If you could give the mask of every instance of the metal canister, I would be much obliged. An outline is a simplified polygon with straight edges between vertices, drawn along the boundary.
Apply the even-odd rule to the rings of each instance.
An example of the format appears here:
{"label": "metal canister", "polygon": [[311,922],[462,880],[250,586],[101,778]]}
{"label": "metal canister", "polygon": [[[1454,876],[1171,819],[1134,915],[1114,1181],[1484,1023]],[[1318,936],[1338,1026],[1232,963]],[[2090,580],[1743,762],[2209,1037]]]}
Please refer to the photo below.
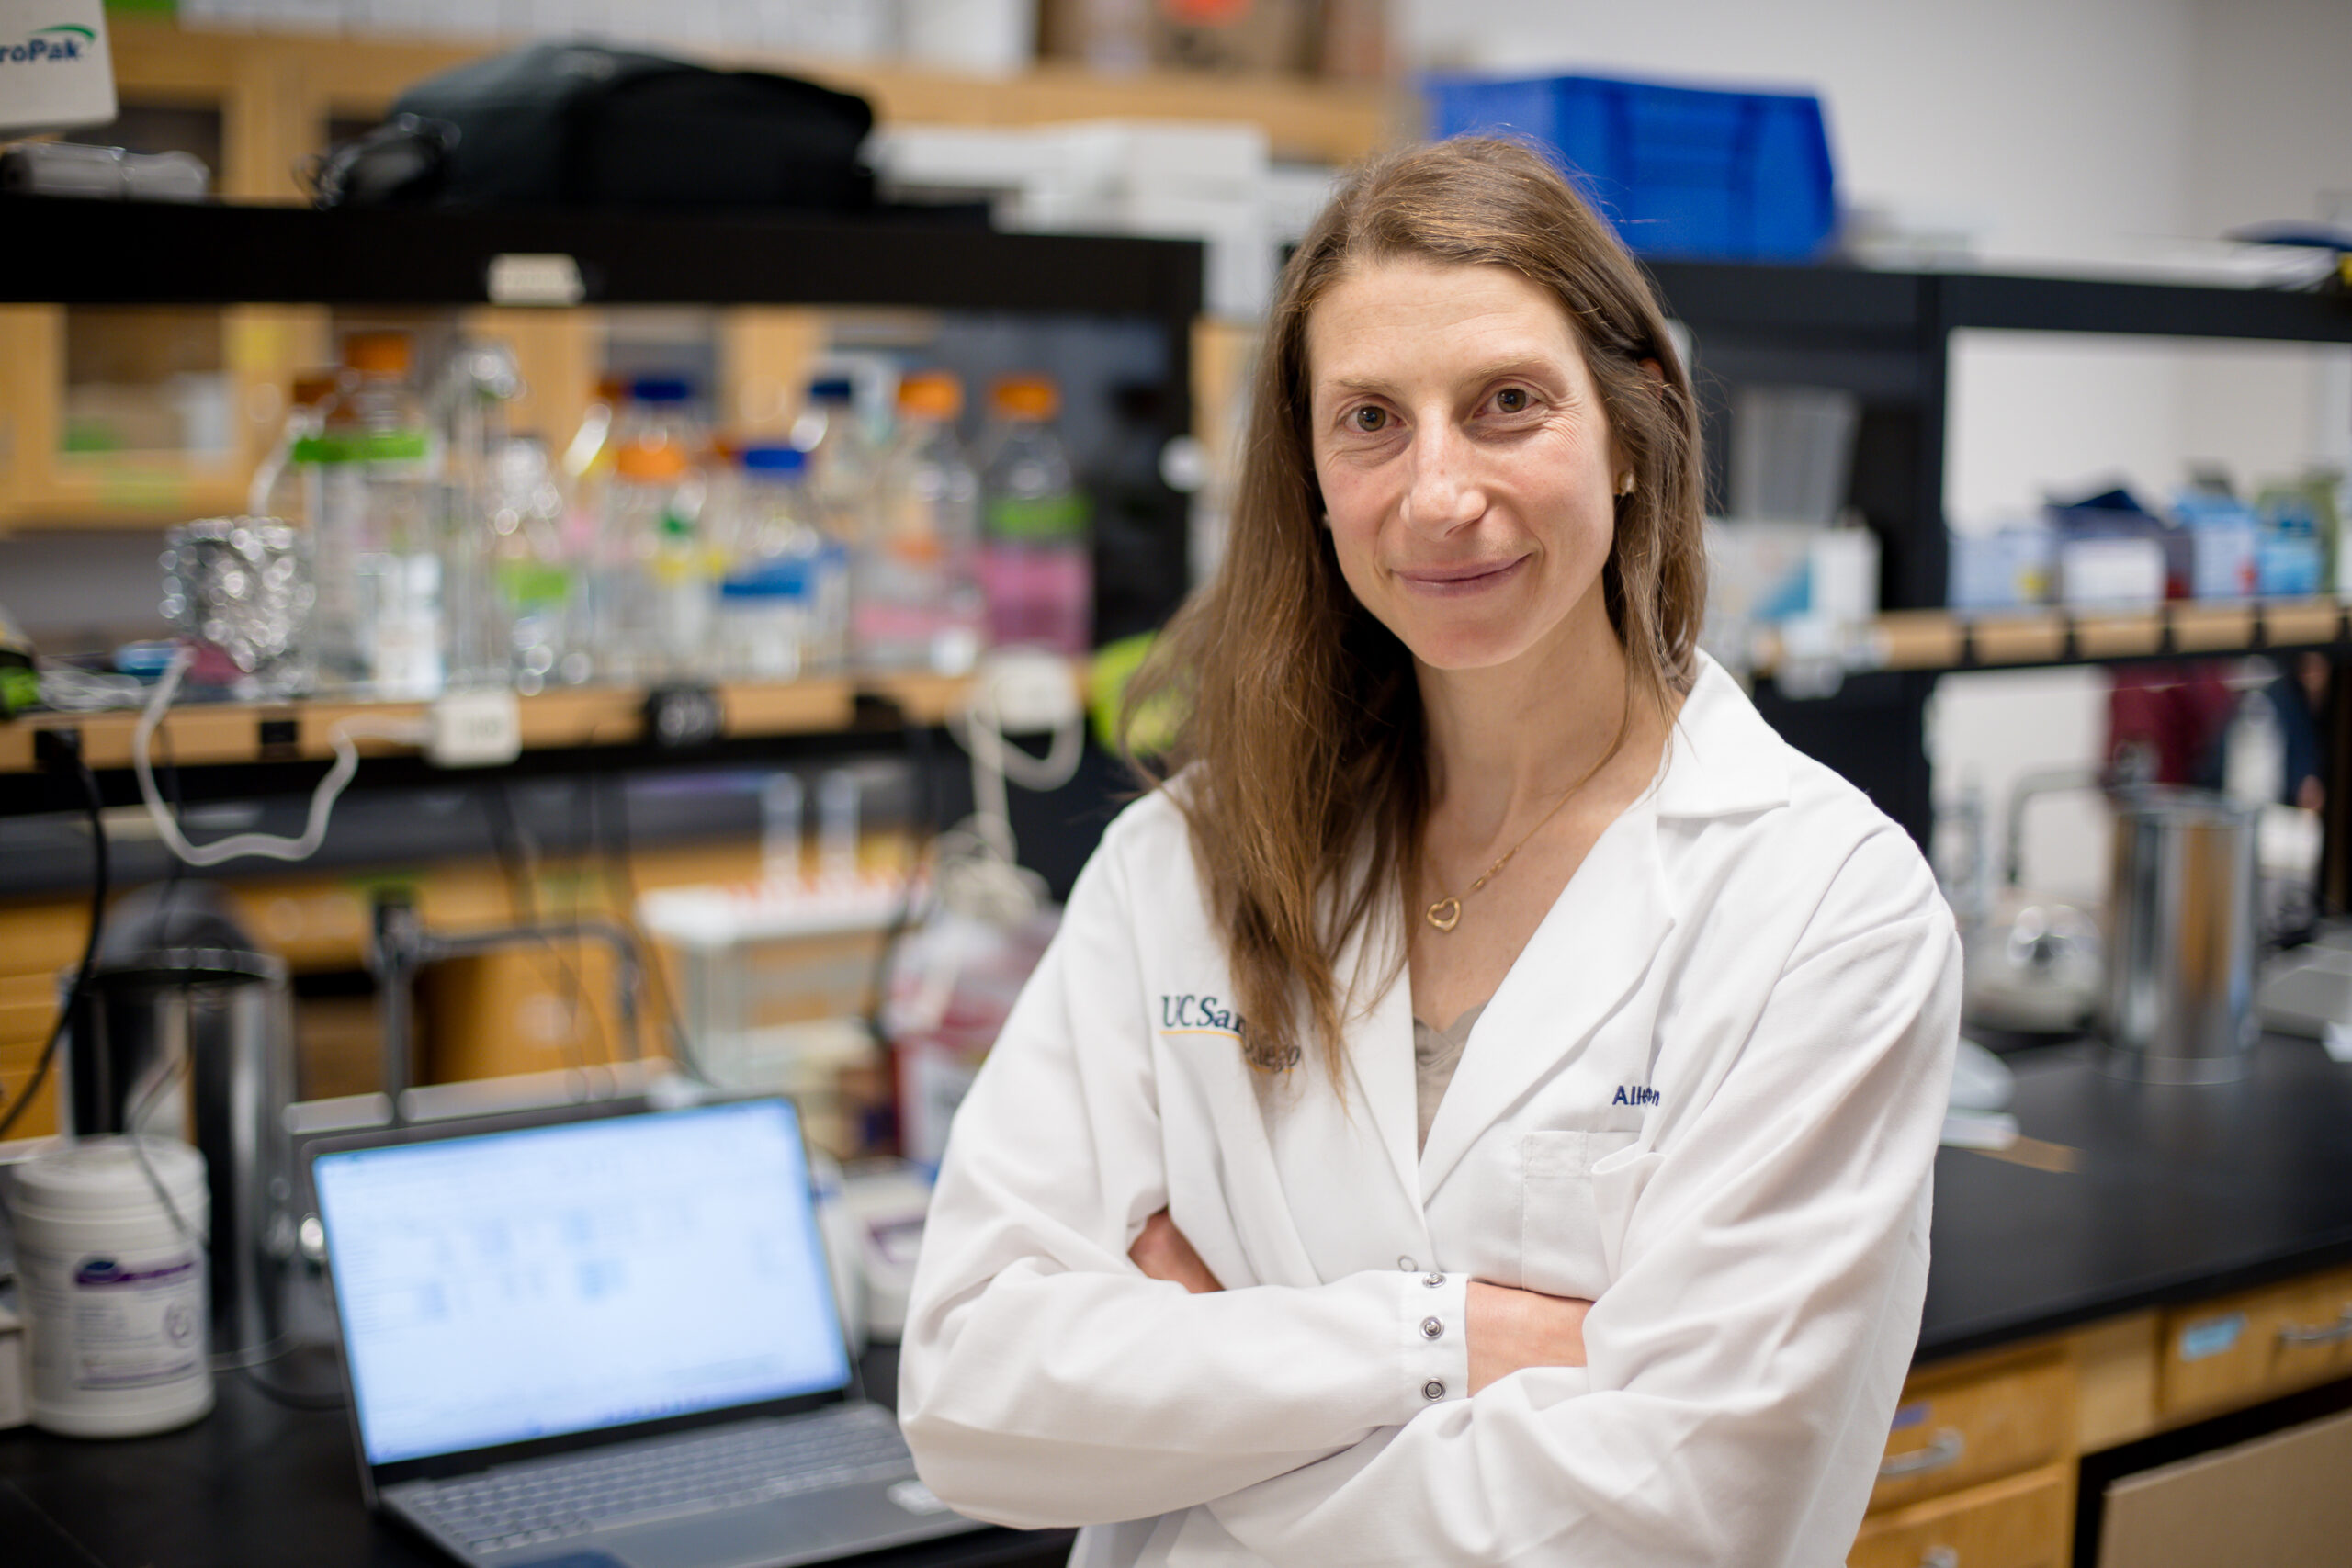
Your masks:
{"label": "metal canister", "polygon": [[2108,923],[2109,972],[2104,1021],[2114,1070],[2156,1083],[2212,1083],[2241,1077],[2259,1026],[2252,1006],[2257,943],[2256,878],[2258,808],[2206,791],[2138,786],[2113,796],[2115,831]]}
{"label": "metal canister", "polygon": [[71,1127],[77,1134],[132,1133],[178,1139],[198,1146],[208,1164],[212,1342],[216,1352],[251,1352],[271,1343],[278,1334],[283,1270],[292,1245],[285,1112],[294,1091],[291,1006],[286,965],[245,943],[209,888],[185,891],[171,908],[145,888],[127,897],[109,917],[109,937],[70,1021],[66,1057]]}

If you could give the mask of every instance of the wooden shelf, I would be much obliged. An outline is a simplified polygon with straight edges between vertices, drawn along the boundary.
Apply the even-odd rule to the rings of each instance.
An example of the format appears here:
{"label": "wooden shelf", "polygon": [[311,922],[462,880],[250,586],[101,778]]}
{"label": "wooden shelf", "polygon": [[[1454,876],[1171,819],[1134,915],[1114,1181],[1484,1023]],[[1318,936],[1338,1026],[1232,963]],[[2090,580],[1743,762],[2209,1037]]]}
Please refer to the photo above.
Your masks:
{"label": "wooden shelf", "polygon": [[[178,702],[158,732],[168,737],[170,757],[178,767],[316,761],[333,757],[331,731],[345,718],[393,725],[424,722],[427,704],[318,698],[278,703]],[[943,724],[969,690],[970,677],[905,671],[760,682],[722,682],[715,688],[721,712],[720,739],[737,739],[838,733],[854,728],[861,697],[887,704],[910,722],[928,727]],[[593,685],[520,698],[523,749],[531,751],[637,746],[646,742],[643,689]],[[36,768],[35,736],[43,729],[78,728],[87,761],[95,770],[129,769],[137,713],[123,710],[100,713],[36,712],[0,724],[0,774],[29,773]],[[419,749],[412,743],[370,738],[353,742],[362,756],[412,755]],[[1072,663],[1073,685],[1082,682],[1082,663]]]}
{"label": "wooden shelf", "polygon": [[[176,766],[212,765],[323,760],[333,756],[330,731],[345,718],[401,724],[425,720],[426,704],[317,699],[278,703],[176,703],[162,726]],[[817,678],[786,682],[723,684],[718,687],[724,737],[738,738],[824,733],[849,728],[855,712],[855,688],[847,678]],[[643,691],[626,687],[585,687],[521,698],[522,746],[529,750],[635,745],[645,739]],[[35,734],[41,729],[79,728],[86,758],[95,770],[129,768],[137,714],[121,711],[93,714],[38,711],[0,726],[0,773],[28,772],[35,767]],[[413,744],[366,738],[354,742],[362,756],[413,752]]]}
{"label": "wooden shelf", "polygon": [[[2352,647],[2351,604],[2322,598],[2238,602],[2171,602],[2156,609],[2131,611],[2056,608],[1980,614],[1934,610],[1889,612],[1849,640],[1843,661],[1848,671],[1948,671],[2155,659],[2226,656],[2280,649]],[[1770,634],[1750,670],[1758,676],[1772,674],[1781,660],[1778,640]]]}
{"label": "wooden shelf", "polygon": [[[119,96],[126,104],[211,107],[222,113],[222,167],[216,172],[219,192],[231,199],[292,202],[302,198],[294,170],[301,158],[324,147],[331,120],[375,120],[413,83],[522,40],[496,39],[433,41],[217,31],[110,17],[109,36]],[[815,79],[868,98],[881,122],[1014,126],[1109,117],[1244,121],[1263,129],[1277,157],[1328,163],[1352,162],[1414,125],[1417,111],[1405,92],[1383,86],[1326,84],[1292,76],[1220,76],[1162,73],[1108,78],[1070,64],[1046,62],[1018,75],[1001,78],[820,60],[732,49],[695,54],[718,64],[775,70]]]}

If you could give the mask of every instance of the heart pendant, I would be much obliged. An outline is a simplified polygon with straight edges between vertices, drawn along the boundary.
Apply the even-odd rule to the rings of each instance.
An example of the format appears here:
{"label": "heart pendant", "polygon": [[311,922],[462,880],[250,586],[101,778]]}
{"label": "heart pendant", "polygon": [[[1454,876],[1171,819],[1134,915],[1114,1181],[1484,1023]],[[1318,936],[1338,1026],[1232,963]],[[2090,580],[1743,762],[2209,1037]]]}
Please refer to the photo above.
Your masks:
{"label": "heart pendant", "polygon": [[1461,905],[1457,897],[1448,897],[1430,905],[1425,912],[1425,918],[1431,926],[1442,932],[1450,932],[1458,923],[1461,912]]}

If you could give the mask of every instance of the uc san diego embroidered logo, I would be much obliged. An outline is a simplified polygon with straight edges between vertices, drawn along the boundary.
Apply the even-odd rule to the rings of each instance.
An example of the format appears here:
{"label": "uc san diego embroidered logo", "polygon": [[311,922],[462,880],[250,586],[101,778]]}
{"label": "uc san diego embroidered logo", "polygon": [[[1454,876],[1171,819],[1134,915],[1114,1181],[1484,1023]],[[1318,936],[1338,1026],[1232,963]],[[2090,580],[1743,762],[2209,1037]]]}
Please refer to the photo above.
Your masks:
{"label": "uc san diego embroidered logo", "polygon": [[1283,1047],[1279,1060],[1265,1060],[1243,1017],[1214,994],[1161,994],[1159,998],[1159,1032],[1162,1037],[1213,1036],[1239,1043],[1251,1066],[1265,1071],[1283,1071],[1295,1066],[1303,1057],[1295,1043]]}

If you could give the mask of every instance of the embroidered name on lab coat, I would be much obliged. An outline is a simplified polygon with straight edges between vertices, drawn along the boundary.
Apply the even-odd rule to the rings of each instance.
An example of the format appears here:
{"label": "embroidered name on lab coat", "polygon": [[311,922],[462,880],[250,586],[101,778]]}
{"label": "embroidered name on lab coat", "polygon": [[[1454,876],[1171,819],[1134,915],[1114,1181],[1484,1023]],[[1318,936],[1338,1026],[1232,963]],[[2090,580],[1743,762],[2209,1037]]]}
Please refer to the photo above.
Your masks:
{"label": "embroidered name on lab coat", "polygon": [[1611,1103],[1616,1106],[1655,1106],[1660,1103],[1659,1092],[1648,1086],[1624,1085],[1617,1089]]}

